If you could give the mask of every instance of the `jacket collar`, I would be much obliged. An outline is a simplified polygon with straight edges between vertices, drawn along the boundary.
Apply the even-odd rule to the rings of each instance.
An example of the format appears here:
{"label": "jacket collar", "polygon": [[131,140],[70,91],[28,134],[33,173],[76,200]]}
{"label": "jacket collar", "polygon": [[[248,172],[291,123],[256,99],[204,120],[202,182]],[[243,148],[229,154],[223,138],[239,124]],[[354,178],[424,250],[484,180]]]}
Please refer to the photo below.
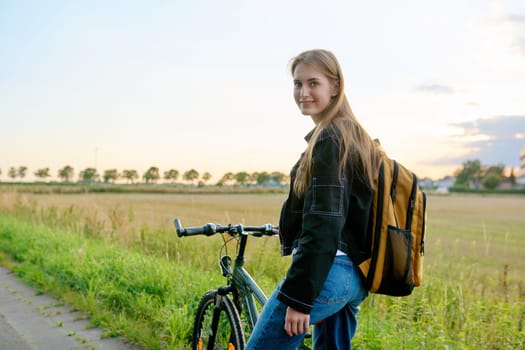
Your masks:
{"label": "jacket collar", "polygon": [[308,143],[312,136],[315,130],[315,127],[304,136],[304,140]]}

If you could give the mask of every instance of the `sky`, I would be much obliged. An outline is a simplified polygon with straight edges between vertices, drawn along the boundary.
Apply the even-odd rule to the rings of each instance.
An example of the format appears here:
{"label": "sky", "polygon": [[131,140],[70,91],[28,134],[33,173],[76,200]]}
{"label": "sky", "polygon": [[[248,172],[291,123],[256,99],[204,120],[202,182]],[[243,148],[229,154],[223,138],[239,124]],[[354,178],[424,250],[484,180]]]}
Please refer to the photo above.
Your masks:
{"label": "sky", "polygon": [[362,1],[350,0],[299,1],[183,0],[167,1],[51,1],[0,0],[0,180],[6,181],[9,167],[28,166],[28,179],[35,170],[48,167],[54,179],[65,164],[75,168],[75,176],[86,167],[95,167],[101,175],[106,169],[135,169],[142,175],[151,165],[166,170],[210,172],[216,182],[227,172],[279,171],[287,173],[306,146],[303,137],[314,125],[310,117],[301,115],[293,99],[293,84],[289,69],[290,58],[303,51],[315,48],[330,49],[338,58],[343,70],[347,96],[356,117],[373,138],[378,138],[389,155],[407,166],[420,177],[441,178],[459,169],[466,160],[479,159],[483,165],[499,165],[518,168],[520,151],[525,149],[525,0]]}

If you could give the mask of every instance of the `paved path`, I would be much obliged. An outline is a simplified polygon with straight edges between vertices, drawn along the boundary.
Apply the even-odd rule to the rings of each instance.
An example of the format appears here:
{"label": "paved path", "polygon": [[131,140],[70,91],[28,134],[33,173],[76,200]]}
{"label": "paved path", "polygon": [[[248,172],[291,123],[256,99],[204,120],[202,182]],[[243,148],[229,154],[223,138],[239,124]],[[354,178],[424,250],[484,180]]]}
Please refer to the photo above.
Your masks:
{"label": "paved path", "polygon": [[56,300],[45,295],[37,295],[36,291],[22,282],[6,268],[0,266],[0,350],[49,350],[90,349],[105,350],[139,350],[140,348],[127,344],[123,341],[115,338],[101,339],[102,330],[91,325],[86,317],[79,312],[72,312],[70,307],[63,305]]}

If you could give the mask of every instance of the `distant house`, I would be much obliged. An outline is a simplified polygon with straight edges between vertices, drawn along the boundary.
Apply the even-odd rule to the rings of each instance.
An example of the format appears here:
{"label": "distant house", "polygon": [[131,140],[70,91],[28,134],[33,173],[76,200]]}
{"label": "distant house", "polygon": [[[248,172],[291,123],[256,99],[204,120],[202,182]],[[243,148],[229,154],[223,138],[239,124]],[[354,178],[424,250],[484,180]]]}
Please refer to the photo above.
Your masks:
{"label": "distant house", "polygon": [[431,189],[434,187],[434,183],[433,180],[427,177],[420,179],[418,181],[419,186],[423,189]]}
{"label": "distant house", "polygon": [[456,178],[453,176],[447,176],[442,179],[433,182],[436,189],[436,192],[441,193],[448,193],[450,188],[453,187]]}

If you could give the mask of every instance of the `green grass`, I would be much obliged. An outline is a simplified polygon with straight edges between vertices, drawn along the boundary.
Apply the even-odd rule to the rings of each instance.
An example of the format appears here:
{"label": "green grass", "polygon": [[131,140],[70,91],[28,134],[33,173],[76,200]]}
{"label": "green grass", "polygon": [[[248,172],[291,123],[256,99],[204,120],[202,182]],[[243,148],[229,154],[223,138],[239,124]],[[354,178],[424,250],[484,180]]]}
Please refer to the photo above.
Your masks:
{"label": "green grass", "polygon": [[[186,349],[189,338],[194,309],[201,295],[207,290],[222,283],[217,263],[222,240],[218,237],[199,237],[177,238],[170,222],[178,215],[185,225],[198,225],[208,222],[258,224],[276,221],[284,194],[203,195],[141,194],[25,195],[0,192],[0,260],[38,288],[40,292],[58,296],[90,315],[94,323],[105,328],[107,336],[122,336],[151,349]],[[356,349],[525,349],[525,211],[525,198],[517,196],[429,196],[429,217],[423,286],[417,288],[411,296],[400,299],[371,294],[362,305],[357,333],[352,345]],[[278,239],[264,238],[249,241],[247,267],[268,294],[286,272],[290,259],[278,257]]]}
{"label": "green grass", "polygon": [[[3,261],[21,277],[37,287],[40,293],[48,293],[63,298],[69,303],[89,314],[95,324],[104,328],[107,336],[122,336],[145,346],[149,349],[182,348],[189,335],[188,321],[192,316],[194,307],[198,297],[195,290],[204,290],[221,281],[211,272],[193,273],[193,269],[185,263],[170,261],[161,257],[147,255],[130,249],[39,225],[35,225],[2,213],[0,217],[0,242],[4,256]],[[12,258],[14,262],[8,262],[7,257]]]}

